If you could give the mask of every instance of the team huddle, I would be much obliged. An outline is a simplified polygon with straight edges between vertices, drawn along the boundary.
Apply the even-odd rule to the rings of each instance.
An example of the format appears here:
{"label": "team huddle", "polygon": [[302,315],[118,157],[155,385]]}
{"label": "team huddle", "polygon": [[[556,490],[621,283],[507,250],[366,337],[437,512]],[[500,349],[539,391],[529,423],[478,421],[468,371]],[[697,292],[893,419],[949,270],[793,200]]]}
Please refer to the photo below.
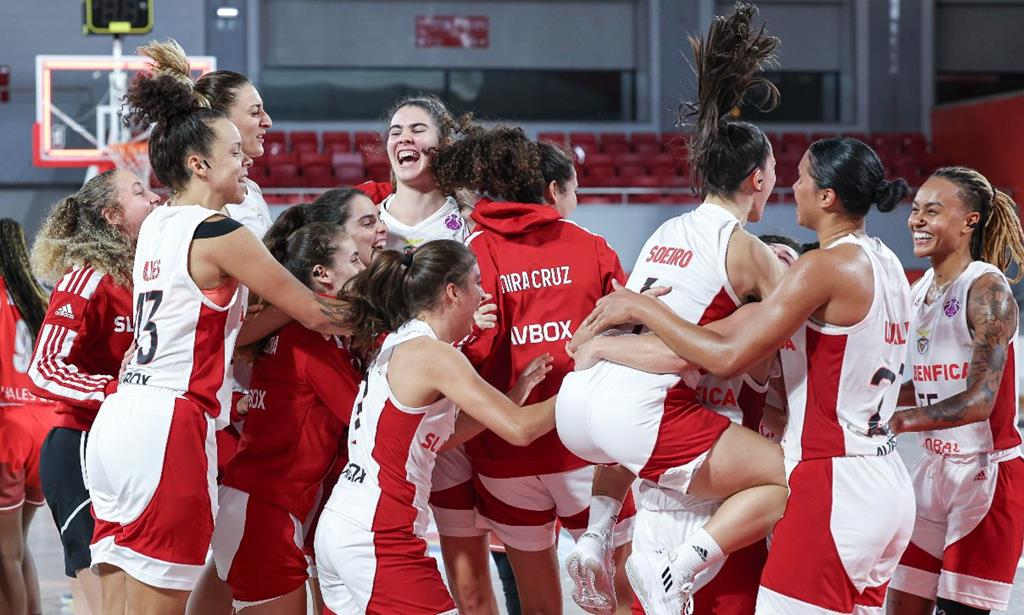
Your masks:
{"label": "team huddle", "polygon": [[[574,158],[556,144],[533,141],[522,129],[453,118],[439,98],[404,98],[390,111],[385,144],[393,181],[335,188],[272,219],[259,187],[246,176],[272,122],[254,85],[242,74],[219,70],[191,80],[185,53],[173,40],[142,47],[153,68],[133,81],[125,102],[132,123],[153,128],[149,146],[154,173],[172,194],[166,203],[125,168],[103,172],[52,208],[28,255],[19,227],[4,220],[0,313],[4,363],[0,367],[0,518],[17,518],[16,542],[45,496],[61,538],[78,613],[333,614],[498,613],[490,572],[493,557],[512,612],[562,613],[556,538],[562,528],[576,541],[565,565],[575,602],[588,613],[709,614],[974,614],[1006,609],[1024,540],[1024,469],[1017,426],[1016,344],[1018,316],[1006,272],[1024,263],[1024,238],[1014,202],[971,168],[941,167],[913,194],[908,242],[933,265],[911,288],[898,257],[864,227],[871,206],[888,213],[912,193],[905,180],[891,179],[871,147],[847,136],[814,141],[803,156],[793,188],[797,223],[817,233],[815,246],[751,233],[776,185],[774,154],[763,130],[728,113],[759,87],[770,105],[779,94],[759,71],[774,60],[778,40],[753,25],[754,7],[740,5],[693,45],[700,99],[684,109],[691,174],[704,202],[654,229],[628,274],[605,240],[568,220],[577,206]],[[3,570],[4,613],[30,613],[39,600],[30,557],[14,571]],[[903,432],[914,432],[923,454],[910,472],[894,449]],[[425,539],[431,520],[439,533],[446,583]]]}

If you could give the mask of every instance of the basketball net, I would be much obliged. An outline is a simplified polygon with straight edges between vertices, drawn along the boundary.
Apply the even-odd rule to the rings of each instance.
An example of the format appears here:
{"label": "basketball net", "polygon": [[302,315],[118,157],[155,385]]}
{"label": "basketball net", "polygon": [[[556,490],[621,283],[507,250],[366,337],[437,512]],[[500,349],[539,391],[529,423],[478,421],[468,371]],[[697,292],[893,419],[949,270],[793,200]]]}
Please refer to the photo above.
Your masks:
{"label": "basketball net", "polygon": [[146,189],[150,189],[150,176],[152,171],[149,159],[148,139],[115,143],[108,144],[107,152],[117,168],[129,170],[141,179],[143,185]]}

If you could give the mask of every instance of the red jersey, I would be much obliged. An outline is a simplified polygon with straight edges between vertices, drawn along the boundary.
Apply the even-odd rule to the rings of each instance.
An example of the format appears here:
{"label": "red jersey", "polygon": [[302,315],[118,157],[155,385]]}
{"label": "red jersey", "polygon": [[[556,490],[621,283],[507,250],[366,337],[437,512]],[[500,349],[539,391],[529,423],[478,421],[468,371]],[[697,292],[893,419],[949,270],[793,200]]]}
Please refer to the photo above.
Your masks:
{"label": "red jersey", "polygon": [[[483,287],[497,305],[497,327],[485,331],[463,349],[482,377],[499,390],[508,391],[531,359],[548,351],[553,357],[552,371],[532,392],[526,403],[532,403],[556,395],[566,374],[572,370],[572,361],[565,352],[565,345],[600,298],[612,291],[611,280],[626,281],[618,257],[604,239],[563,218],[553,207],[533,204],[494,202],[483,198],[476,206],[471,216],[478,225],[466,243],[478,258]],[[566,450],[554,429],[526,447],[513,446],[488,430],[465,445],[477,471],[496,478],[535,475],[566,471],[584,466],[588,463]]]}
{"label": "red jersey", "polygon": [[31,361],[33,342],[31,332],[19,312],[7,290],[5,280],[0,276],[0,407],[6,406],[49,403],[31,392],[31,382],[27,374]]}
{"label": "red jersey", "polygon": [[116,386],[116,379],[124,356],[134,339],[132,293],[130,288],[116,284],[110,276],[90,267],[79,267],[71,270],[59,281],[51,296],[45,319],[38,338],[29,373],[34,393],[58,402],[56,426],[88,431],[102,402]]}
{"label": "red jersey", "polygon": [[224,470],[223,484],[278,505],[299,519],[305,519],[316,503],[319,487],[338,457],[346,454],[346,431],[362,377],[352,356],[336,337],[326,337],[293,321],[269,339],[265,349],[255,361],[249,390],[250,402],[237,453]]}
{"label": "red jersey", "polygon": [[379,204],[394,192],[394,186],[389,182],[382,182],[366,181],[354,187],[365,193],[374,203]]}

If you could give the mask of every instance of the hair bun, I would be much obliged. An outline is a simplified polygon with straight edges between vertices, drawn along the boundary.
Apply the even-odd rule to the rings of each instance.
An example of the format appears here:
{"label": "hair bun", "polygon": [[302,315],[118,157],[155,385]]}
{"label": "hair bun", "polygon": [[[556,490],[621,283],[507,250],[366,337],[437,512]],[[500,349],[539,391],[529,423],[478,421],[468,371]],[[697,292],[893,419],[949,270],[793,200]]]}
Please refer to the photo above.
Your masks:
{"label": "hair bun", "polygon": [[899,203],[911,194],[911,190],[907,182],[902,178],[898,178],[894,180],[883,180],[876,189],[872,198],[880,212],[891,212]]}

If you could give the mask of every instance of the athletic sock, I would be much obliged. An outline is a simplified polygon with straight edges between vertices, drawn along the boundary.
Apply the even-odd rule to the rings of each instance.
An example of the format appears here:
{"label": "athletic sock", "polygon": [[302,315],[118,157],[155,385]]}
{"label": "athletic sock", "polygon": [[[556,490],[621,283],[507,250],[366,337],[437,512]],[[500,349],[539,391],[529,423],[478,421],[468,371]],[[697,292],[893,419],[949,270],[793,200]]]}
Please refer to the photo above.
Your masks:
{"label": "athletic sock", "polygon": [[601,535],[606,534],[610,534],[613,530],[623,503],[611,497],[598,495],[591,497],[587,531],[596,533]]}
{"label": "athletic sock", "polygon": [[714,539],[704,528],[700,528],[688,537],[687,541],[674,550],[673,566],[680,572],[684,573],[689,572],[695,574],[725,559],[726,555]]}

